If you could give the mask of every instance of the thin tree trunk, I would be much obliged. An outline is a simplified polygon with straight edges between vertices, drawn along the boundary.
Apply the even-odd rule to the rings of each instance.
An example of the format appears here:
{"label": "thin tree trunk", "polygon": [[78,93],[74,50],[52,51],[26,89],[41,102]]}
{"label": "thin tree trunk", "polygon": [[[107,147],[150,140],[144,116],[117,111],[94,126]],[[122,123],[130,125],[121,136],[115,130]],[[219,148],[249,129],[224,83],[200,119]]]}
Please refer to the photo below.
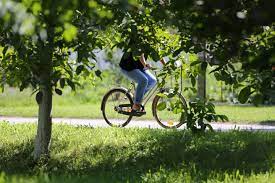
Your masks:
{"label": "thin tree trunk", "polygon": [[[203,64],[201,66],[201,70],[198,76],[198,85],[197,83],[198,96],[199,98],[205,100],[206,98],[206,73],[207,63],[206,52],[207,51],[203,51]],[[204,49],[206,50],[206,43],[204,43]],[[206,66],[203,66],[204,65]]]}
{"label": "thin tree trunk", "polygon": [[39,76],[39,94],[37,97],[37,101],[39,106],[38,117],[38,124],[33,155],[35,160],[37,160],[44,156],[49,156],[49,149],[51,141],[52,125],[52,119],[51,115],[52,107],[52,84],[53,62],[52,64],[53,58],[54,47],[55,27],[56,7],[53,2],[49,6],[50,11],[49,15],[44,16],[46,23],[47,41],[39,40],[38,48],[40,53],[39,64],[40,71]]}
{"label": "thin tree trunk", "polygon": [[[40,81],[39,96],[37,97],[37,101],[39,106],[38,117],[38,122],[37,133],[35,141],[34,154],[34,159],[36,160],[42,157],[42,156],[46,156],[49,154],[49,150],[51,138],[52,126],[51,112],[52,108],[52,96],[51,83],[51,79],[52,67],[51,60],[48,56],[43,58],[42,61],[41,68]],[[47,58],[49,59],[47,64]],[[50,52],[46,52],[44,53],[48,53]]]}
{"label": "thin tree trunk", "polygon": [[223,102],[224,101],[223,96],[223,85],[222,81],[220,81],[221,85],[220,90],[220,101]]}
{"label": "thin tree trunk", "polygon": [[198,97],[202,99],[206,99],[206,72],[203,72],[199,74],[198,77],[198,83],[197,87],[198,91]]}
{"label": "thin tree trunk", "polygon": [[[38,117],[38,122],[37,133],[35,141],[34,154],[34,159],[36,160],[40,158],[41,156],[48,155],[49,153],[49,148],[51,139],[52,123],[51,115],[52,107],[52,97],[51,78],[52,68],[50,52],[46,51],[41,55],[44,56],[41,61],[42,61],[41,67],[40,80],[39,96],[37,97],[37,101],[39,106]],[[45,54],[50,54],[46,56]]]}
{"label": "thin tree trunk", "polygon": [[42,99],[40,103],[39,102],[38,120],[37,135],[36,135],[34,151],[34,159],[38,160],[41,156],[49,154],[49,150],[51,138],[52,126],[51,109],[52,111],[52,94],[51,89],[49,86],[41,85],[40,90],[42,94]]}
{"label": "thin tree trunk", "polygon": [[39,159],[43,156],[48,156],[49,154],[49,149],[51,140],[52,124],[52,119],[51,115],[52,107],[52,92],[51,77],[53,70],[52,62],[53,46],[53,40],[51,37],[48,44],[44,45],[44,43],[41,43],[40,66],[40,74],[39,79],[40,77],[39,95],[37,98],[38,106],[39,104],[38,119],[38,124],[36,137],[35,142],[34,153],[33,153],[35,161]]}

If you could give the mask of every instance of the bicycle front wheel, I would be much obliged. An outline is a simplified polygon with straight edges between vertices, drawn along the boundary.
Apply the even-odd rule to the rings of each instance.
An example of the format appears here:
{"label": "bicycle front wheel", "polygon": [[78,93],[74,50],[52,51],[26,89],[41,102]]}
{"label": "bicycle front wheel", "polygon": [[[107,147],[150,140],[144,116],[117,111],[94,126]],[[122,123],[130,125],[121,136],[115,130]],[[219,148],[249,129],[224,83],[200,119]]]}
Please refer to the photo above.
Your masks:
{"label": "bicycle front wheel", "polygon": [[103,98],[101,106],[102,113],[105,120],[110,126],[117,127],[123,127],[127,125],[131,120],[133,115],[129,115],[129,111],[131,110],[131,106],[133,105],[133,101],[131,96],[127,91],[126,89],[120,88],[116,88],[111,90],[103,97]]}
{"label": "bicycle front wheel", "polygon": [[158,123],[163,127],[166,128],[177,128],[181,126],[182,124],[186,122],[187,115],[186,117],[187,110],[187,106],[186,101],[183,96],[179,93],[178,93],[173,96],[157,95],[156,95],[153,101],[152,108],[153,115]]}

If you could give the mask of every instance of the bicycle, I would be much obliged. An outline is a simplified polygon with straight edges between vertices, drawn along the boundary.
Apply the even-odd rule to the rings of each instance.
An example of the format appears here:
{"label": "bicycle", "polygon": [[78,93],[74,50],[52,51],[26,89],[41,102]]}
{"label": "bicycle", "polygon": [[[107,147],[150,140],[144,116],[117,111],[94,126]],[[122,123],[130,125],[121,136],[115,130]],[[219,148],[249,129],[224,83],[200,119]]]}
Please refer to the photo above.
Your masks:
{"label": "bicycle", "polygon": [[[171,88],[160,88],[158,78],[157,79],[157,85],[148,92],[144,97],[142,102],[142,106],[145,107],[149,100],[154,96],[152,104],[152,113],[158,124],[165,128],[177,128],[186,122],[187,104],[185,99],[180,92],[172,92]],[[145,115],[136,115],[131,112],[131,108],[133,104],[133,96],[132,92],[135,88],[135,85],[132,81],[129,88],[119,87],[113,88],[106,93],[102,99],[101,108],[102,113],[105,120],[110,126],[115,127],[125,127],[131,120],[134,116],[139,117]]]}

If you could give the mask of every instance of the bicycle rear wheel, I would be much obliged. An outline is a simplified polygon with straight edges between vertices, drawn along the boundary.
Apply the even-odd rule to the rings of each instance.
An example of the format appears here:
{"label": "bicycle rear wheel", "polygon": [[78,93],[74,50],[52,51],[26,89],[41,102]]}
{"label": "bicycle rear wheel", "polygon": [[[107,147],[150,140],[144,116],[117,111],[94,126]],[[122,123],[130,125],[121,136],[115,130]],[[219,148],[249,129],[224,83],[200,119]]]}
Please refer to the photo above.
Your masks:
{"label": "bicycle rear wheel", "polygon": [[152,108],[153,115],[158,123],[163,127],[166,128],[177,128],[179,127],[186,122],[187,116],[186,117],[187,110],[187,106],[186,101],[183,96],[179,93],[178,93],[173,96],[168,97],[164,95],[165,96],[162,96],[156,95],[153,101]]}
{"label": "bicycle rear wheel", "polygon": [[133,101],[131,96],[127,91],[126,89],[122,88],[114,88],[116,89],[111,89],[103,98],[101,106],[102,113],[105,120],[110,126],[117,127],[123,127],[127,125],[131,120],[133,116],[125,114],[126,113],[131,110],[131,106],[133,105]]}

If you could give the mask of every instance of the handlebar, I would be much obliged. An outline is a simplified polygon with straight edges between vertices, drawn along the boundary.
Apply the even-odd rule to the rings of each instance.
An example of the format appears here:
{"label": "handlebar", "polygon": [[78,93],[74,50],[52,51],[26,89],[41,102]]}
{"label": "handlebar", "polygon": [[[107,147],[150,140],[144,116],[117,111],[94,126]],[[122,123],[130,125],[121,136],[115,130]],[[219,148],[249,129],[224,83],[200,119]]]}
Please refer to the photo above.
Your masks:
{"label": "handlebar", "polygon": [[147,69],[154,71],[155,72],[160,72],[162,69],[154,67],[152,67],[150,68]]}

